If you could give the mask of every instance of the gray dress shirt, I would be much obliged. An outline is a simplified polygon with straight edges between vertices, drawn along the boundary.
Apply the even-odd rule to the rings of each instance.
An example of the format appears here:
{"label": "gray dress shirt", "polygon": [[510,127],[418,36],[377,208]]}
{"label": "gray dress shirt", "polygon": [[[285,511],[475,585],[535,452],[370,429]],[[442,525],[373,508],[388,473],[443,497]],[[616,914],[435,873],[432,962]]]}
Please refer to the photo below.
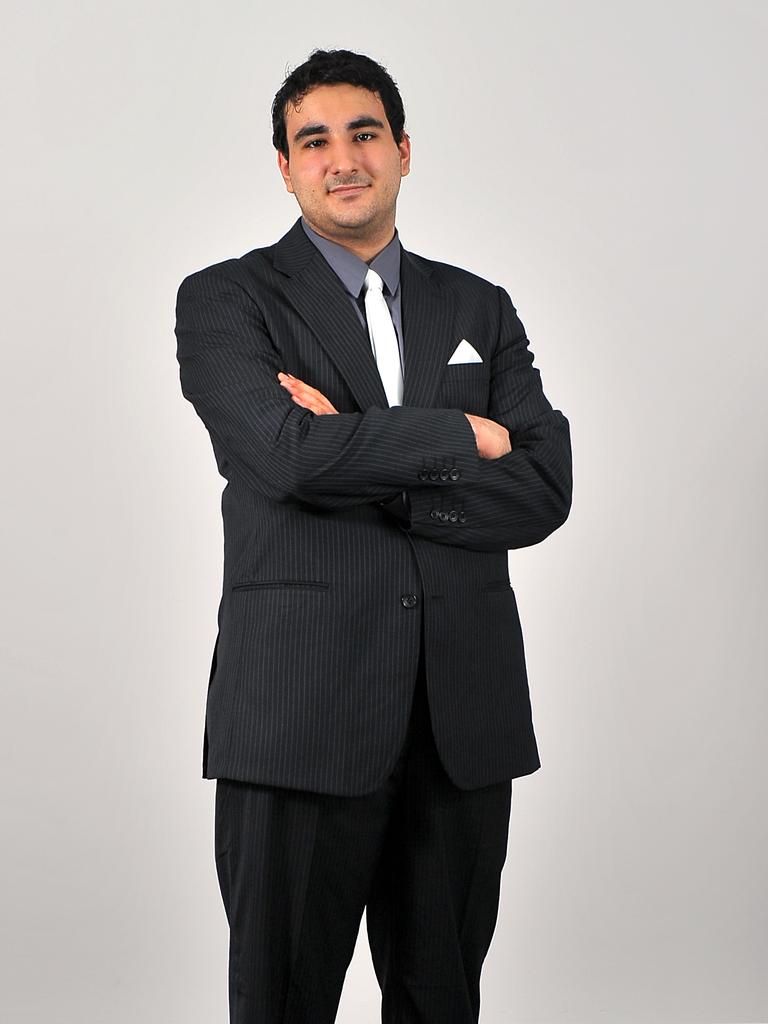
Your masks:
{"label": "gray dress shirt", "polygon": [[404,354],[401,315],[400,266],[400,243],[397,231],[386,247],[367,263],[344,247],[317,234],[302,217],[301,224],[309,238],[321,252],[332,269],[340,279],[367,334],[363,286],[368,269],[374,269],[384,281],[384,296],[390,312],[397,336],[400,354],[401,368],[404,377]]}

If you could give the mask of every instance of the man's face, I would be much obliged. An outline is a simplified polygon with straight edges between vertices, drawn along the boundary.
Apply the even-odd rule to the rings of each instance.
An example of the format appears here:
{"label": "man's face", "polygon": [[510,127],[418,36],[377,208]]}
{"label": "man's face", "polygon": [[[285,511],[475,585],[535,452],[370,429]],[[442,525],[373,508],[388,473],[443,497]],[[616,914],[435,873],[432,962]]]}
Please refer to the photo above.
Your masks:
{"label": "man's face", "polygon": [[289,152],[288,160],[278,151],[278,165],[288,190],[294,194],[309,225],[322,235],[336,241],[374,239],[394,232],[396,202],[402,176],[409,172],[410,142],[406,134],[399,146],[394,140],[383,105],[377,95],[364,88],[346,84],[316,86],[304,97],[298,109],[288,103],[285,117]]}

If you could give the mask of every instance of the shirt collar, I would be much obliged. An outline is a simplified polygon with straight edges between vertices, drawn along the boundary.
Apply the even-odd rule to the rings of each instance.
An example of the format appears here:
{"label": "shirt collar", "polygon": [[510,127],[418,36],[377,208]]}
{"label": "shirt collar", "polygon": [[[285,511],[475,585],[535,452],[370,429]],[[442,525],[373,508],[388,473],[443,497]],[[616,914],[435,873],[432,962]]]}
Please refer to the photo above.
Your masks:
{"label": "shirt collar", "polygon": [[320,235],[309,226],[301,216],[302,227],[309,238],[316,246],[352,296],[358,298],[361,292],[368,270],[373,269],[380,275],[391,295],[396,295],[400,277],[400,255],[401,247],[398,233],[396,229],[393,238],[368,264],[343,246]]}

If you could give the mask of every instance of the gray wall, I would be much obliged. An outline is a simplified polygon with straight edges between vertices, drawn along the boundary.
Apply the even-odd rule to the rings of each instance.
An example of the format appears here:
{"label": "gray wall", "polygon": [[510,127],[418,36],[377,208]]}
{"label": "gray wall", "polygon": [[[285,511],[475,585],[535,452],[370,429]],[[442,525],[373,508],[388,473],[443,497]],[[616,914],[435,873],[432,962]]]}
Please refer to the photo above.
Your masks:
{"label": "gray wall", "polygon": [[[372,5],[130,2],[60,4],[4,4],[2,175],[3,473],[2,600],[3,917],[0,1013],[16,1023],[205,1024],[226,1019],[226,927],[211,850],[214,784],[200,780],[203,709],[221,575],[220,479],[203,426],[180,394],[173,331],[175,287],[190,271],[278,239],[299,213],[277,174],[268,109],[283,76],[316,46],[345,46],[367,52],[389,66],[404,93],[414,166],[402,189],[397,226],[407,249],[469,268],[508,288],[526,326],[547,393],[572,421],[576,484],[571,520],[542,546],[509,555],[525,632],[542,770],[516,783],[498,929],[484,972],[484,1023],[768,1021],[766,890],[766,346],[766,3],[465,3]],[[341,1024],[378,1020],[378,995],[363,932],[342,1000]]]}

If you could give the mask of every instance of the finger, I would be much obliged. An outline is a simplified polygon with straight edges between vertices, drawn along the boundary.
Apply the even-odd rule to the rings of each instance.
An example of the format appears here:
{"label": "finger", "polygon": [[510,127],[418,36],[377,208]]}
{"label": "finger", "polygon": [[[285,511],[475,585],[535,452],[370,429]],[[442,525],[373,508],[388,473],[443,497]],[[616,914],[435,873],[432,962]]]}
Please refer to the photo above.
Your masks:
{"label": "finger", "polygon": [[293,391],[308,387],[306,383],[285,373],[278,373],[278,378],[280,385],[290,391]]}
{"label": "finger", "polygon": [[337,413],[336,409],[323,393],[302,381],[282,372],[278,377],[283,378],[279,382],[293,398],[299,398],[302,405],[319,414]]}
{"label": "finger", "polygon": [[290,393],[300,396],[303,400],[311,403],[320,410],[326,412],[331,412],[335,410],[331,403],[322,392],[307,385],[297,388],[291,388]]}
{"label": "finger", "polygon": [[310,386],[302,382],[288,381],[284,385],[289,392],[293,394],[297,394],[311,399],[316,400],[320,393]]}
{"label": "finger", "polygon": [[278,373],[281,385],[295,392],[304,392],[311,393],[316,396],[322,396],[320,392],[307,383],[286,373]]}
{"label": "finger", "polygon": [[323,415],[338,412],[330,403],[318,403],[296,395],[291,395],[292,399],[298,404],[317,415]]}
{"label": "finger", "polygon": [[295,395],[291,395],[293,401],[317,415],[323,414],[326,411],[318,403],[313,400]]}

